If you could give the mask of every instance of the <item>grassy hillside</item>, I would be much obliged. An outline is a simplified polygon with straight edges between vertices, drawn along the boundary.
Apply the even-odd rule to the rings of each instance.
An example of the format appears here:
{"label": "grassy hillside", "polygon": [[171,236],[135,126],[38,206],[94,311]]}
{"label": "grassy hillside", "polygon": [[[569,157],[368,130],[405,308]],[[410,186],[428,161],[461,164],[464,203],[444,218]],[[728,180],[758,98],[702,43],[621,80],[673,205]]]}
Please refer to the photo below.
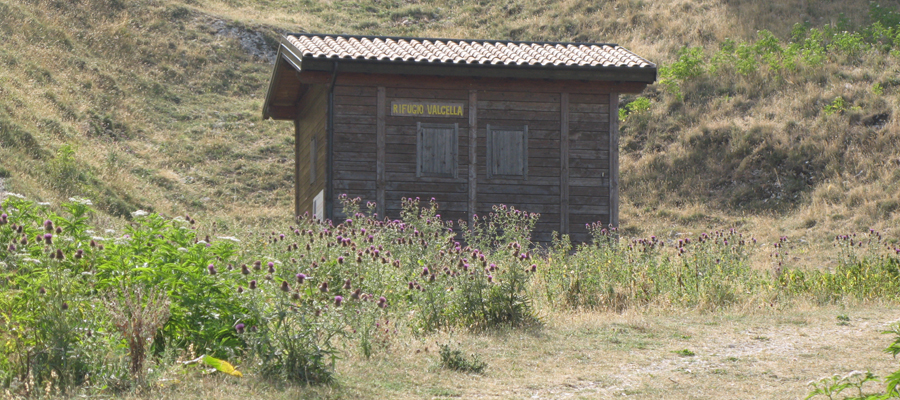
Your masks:
{"label": "grassy hillside", "polygon": [[[259,120],[271,68],[266,55],[280,33],[294,31],[534,40],[617,42],[663,65],[662,82],[624,100],[622,131],[623,225],[628,233],[670,235],[686,230],[737,225],[766,237],[789,236],[824,245],[833,234],[875,227],[896,240],[900,232],[890,230],[900,222],[900,129],[897,122],[898,46],[888,34],[856,47],[839,47],[842,31],[867,33],[873,22],[893,23],[899,1],[882,1],[877,9],[866,1],[809,0],[768,3],[748,0],[614,1],[599,3],[589,0],[480,2],[468,0],[398,1],[83,0],[79,1],[0,0],[0,178],[5,189],[55,203],[71,196],[88,196],[111,216],[126,217],[136,209],[209,215],[222,222],[245,222],[290,214],[293,163],[291,128],[287,123]],[[824,32],[823,40],[803,48],[814,32]],[[803,52],[818,46],[823,49],[820,59]]]}

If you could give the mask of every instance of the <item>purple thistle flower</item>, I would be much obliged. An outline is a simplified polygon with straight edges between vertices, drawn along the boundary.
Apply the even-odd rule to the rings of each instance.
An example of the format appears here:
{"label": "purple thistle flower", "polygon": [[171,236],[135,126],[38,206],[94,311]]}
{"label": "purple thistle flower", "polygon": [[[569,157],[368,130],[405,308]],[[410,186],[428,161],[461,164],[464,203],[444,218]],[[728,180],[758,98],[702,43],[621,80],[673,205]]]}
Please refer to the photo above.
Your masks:
{"label": "purple thistle flower", "polygon": [[428,267],[423,267],[422,274],[422,276],[427,276],[429,274],[429,270]]}
{"label": "purple thistle flower", "polygon": [[378,306],[380,308],[385,308],[386,306],[386,298],[383,296],[382,295],[379,299]]}
{"label": "purple thistle flower", "polygon": [[339,264],[343,264],[344,262],[344,258],[343,256],[339,256],[337,260]]}
{"label": "purple thistle flower", "polygon": [[253,265],[253,269],[258,271],[259,270],[261,269],[261,261],[257,260],[258,261],[255,261]]}
{"label": "purple thistle flower", "polygon": [[[48,233],[42,236],[44,241],[47,245],[51,245],[52,243],[53,234]],[[39,242],[39,239],[38,240]]]}
{"label": "purple thistle flower", "polygon": [[97,245],[97,243],[93,240],[92,239],[89,243],[89,246],[92,247],[96,247]]}
{"label": "purple thistle flower", "polygon": [[302,273],[298,273],[297,275],[296,273],[296,279],[298,284],[302,284],[306,278],[306,275]]}
{"label": "purple thistle flower", "polygon": [[362,289],[356,289],[355,291],[350,294],[352,295],[350,295],[352,299],[357,300],[360,298],[361,290]]}
{"label": "purple thistle flower", "polygon": [[65,311],[66,310],[68,310],[69,306],[67,302],[63,302],[61,306],[61,309]]}
{"label": "purple thistle flower", "polygon": [[238,323],[235,327],[236,330],[238,334],[243,334],[244,332],[245,324],[241,323]]}
{"label": "purple thistle flower", "polygon": [[328,283],[326,282],[321,282],[323,283],[319,286],[319,290],[324,293],[328,291]]}
{"label": "purple thistle flower", "polygon": [[10,252],[11,253],[16,251],[16,246],[13,244],[9,244],[8,248],[8,252]]}
{"label": "purple thistle flower", "polygon": [[55,231],[57,234],[61,234],[62,232],[62,231],[61,227],[56,227]]}
{"label": "purple thistle flower", "polygon": [[531,271],[532,273],[536,272],[537,267],[536,264],[532,264],[531,267]]}
{"label": "purple thistle flower", "polygon": [[345,280],[343,287],[343,289],[348,290],[349,290],[352,288],[351,285],[351,279],[349,278]]}
{"label": "purple thistle flower", "polygon": [[281,291],[285,292],[289,292],[291,290],[287,281],[282,281],[280,288]]}
{"label": "purple thistle flower", "polygon": [[242,264],[241,267],[241,273],[244,275],[248,275],[250,274],[250,270],[248,268],[246,264]]}
{"label": "purple thistle flower", "polygon": [[59,260],[63,260],[65,258],[62,250],[61,249],[57,249],[56,253],[55,258]]}
{"label": "purple thistle flower", "polygon": [[5,213],[1,214],[0,215],[0,225],[6,224],[8,221],[8,215]]}
{"label": "purple thistle flower", "polygon": [[268,267],[268,271],[269,273],[273,273],[275,272],[274,263],[272,262],[268,262],[267,267]]}
{"label": "purple thistle flower", "polygon": [[45,220],[43,224],[44,227],[47,232],[52,232],[54,228],[53,223],[52,221],[48,219],[49,220]]}
{"label": "purple thistle flower", "polygon": [[488,275],[487,278],[488,282],[492,282],[493,278],[492,275]]}
{"label": "purple thistle flower", "polygon": [[46,294],[46,291],[44,287],[39,287],[38,292],[41,296],[42,295]]}
{"label": "purple thistle flower", "polygon": [[336,307],[340,307],[342,305],[343,297],[338,295],[339,296],[335,296],[334,300],[335,304]]}
{"label": "purple thistle flower", "polygon": [[216,275],[217,272],[215,267],[213,264],[209,264],[207,268],[208,270],[209,275]]}
{"label": "purple thistle flower", "polygon": [[251,280],[249,283],[249,289],[253,290],[257,288],[257,281],[255,280]]}
{"label": "purple thistle flower", "polygon": [[74,257],[77,259],[81,259],[83,256],[83,249],[79,249],[81,248],[77,249]]}
{"label": "purple thistle flower", "polygon": [[238,295],[239,294],[243,293],[244,290],[242,286],[238,286],[237,291]]}

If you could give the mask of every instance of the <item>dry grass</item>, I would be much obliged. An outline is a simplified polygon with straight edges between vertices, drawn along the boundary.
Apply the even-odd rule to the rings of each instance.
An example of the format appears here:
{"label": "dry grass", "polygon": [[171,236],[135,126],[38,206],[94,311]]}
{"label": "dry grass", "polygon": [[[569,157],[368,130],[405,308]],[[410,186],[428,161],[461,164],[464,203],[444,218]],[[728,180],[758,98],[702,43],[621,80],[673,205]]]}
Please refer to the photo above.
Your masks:
{"label": "dry grass", "polygon": [[[278,388],[260,382],[258,376],[248,375],[242,381],[221,375],[175,374],[179,382],[165,381],[167,387],[127,398],[322,398],[384,398],[407,399],[432,398],[533,398],[544,399],[629,397],[642,399],[761,398],[805,398],[810,380],[854,370],[867,370],[883,375],[896,369],[897,362],[881,351],[891,339],[879,333],[900,316],[897,311],[880,305],[859,305],[845,307],[808,308],[803,306],[790,310],[748,310],[709,314],[658,314],[651,312],[618,314],[554,312],[544,317],[545,327],[528,330],[515,330],[479,335],[461,333],[395,337],[390,346],[369,360],[352,355],[338,364],[339,383],[331,387],[294,387]],[[474,375],[439,368],[438,344],[449,343],[469,353],[476,353],[489,364],[485,374]],[[847,316],[850,322],[842,323],[837,316]]]}
{"label": "dry grass", "polygon": [[[841,15],[853,27],[867,24],[868,1],[797,0],[772,3],[743,0],[676,0],[661,2],[626,0],[597,3],[585,0],[476,2],[468,1],[332,0],[250,2],[238,0],[145,1],[83,0],[77,8],[52,0],[2,0],[4,42],[0,54],[0,125],[23,141],[0,145],[6,189],[56,203],[75,194],[90,197],[110,215],[123,216],[140,207],[169,214],[202,214],[225,223],[258,223],[290,214],[292,191],[292,130],[284,123],[260,120],[259,113],[271,66],[247,54],[235,38],[219,35],[214,25],[221,18],[229,27],[263,32],[271,42],[281,32],[298,30],[389,35],[618,42],[655,61],[669,64],[682,46],[703,46],[712,52],[723,39],[751,40],[764,28],[785,39],[796,21],[815,26],[840,23]],[[765,238],[788,236],[824,246],[832,235],[874,227],[894,238],[900,192],[898,133],[900,128],[894,117],[879,131],[865,130],[851,121],[882,111],[897,116],[898,106],[892,85],[881,96],[871,93],[872,83],[890,81],[900,68],[894,57],[868,53],[860,63],[831,63],[818,70],[803,70],[778,82],[765,72],[747,77],[731,73],[706,79],[686,88],[684,105],[653,85],[644,95],[654,100],[647,124],[622,123],[623,216],[626,232],[643,235],[739,226]],[[797,158],[820,153],[816,179],[802,191],[779,191],[779,168],[747,157],[745,170],[701,169],[722,164],[718,150],[698,149],[690,144],[706,132],[729,131],[736,137],[756,130],[772,147]],[[72,170],[80,177],[63,177],[49,167],[64,144],[74,149]],[[839,95],[862,110],[851,115],[822,116],[822,107]],[[758,193],[745,202],[743,192],[770,191],[774,201],[765,203]],[[685,172],[671,166],[692,158]],[[899,1],[882,1],[883,7],[899,7]]]}

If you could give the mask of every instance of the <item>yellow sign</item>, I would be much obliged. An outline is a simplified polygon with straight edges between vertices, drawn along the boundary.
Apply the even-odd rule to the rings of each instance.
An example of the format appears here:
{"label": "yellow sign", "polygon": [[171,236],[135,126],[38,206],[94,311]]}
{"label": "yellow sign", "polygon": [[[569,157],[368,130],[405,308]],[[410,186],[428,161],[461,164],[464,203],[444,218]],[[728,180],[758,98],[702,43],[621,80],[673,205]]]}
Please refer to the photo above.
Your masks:
{"label": "yellow sign", "polygon": [[411,101],[400,100],[391,102],[391,116],[408,116],[431,117],[444,117],[449,118],[460,117],[464,117],[465,107],[464,103],[443,103],[423,101]]}

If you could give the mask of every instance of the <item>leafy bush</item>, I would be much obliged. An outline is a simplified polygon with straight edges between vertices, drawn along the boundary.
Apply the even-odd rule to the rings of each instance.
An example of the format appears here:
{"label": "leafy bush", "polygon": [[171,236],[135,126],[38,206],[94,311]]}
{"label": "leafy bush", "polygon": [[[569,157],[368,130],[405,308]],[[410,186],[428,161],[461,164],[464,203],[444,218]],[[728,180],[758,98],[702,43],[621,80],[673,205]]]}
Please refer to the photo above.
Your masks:
{"label": "leafy bush", "polygon": [[619,119],[623,121],[627,120],[630,115],[634,115],[647,113],[651,108],[651,103],[649,99],[644,97],[639,97],[634,100],[628,103],[623,107],[618,110],[619,114]]}
{"label": "leafy bush", "polygon": [[468,357],[459,349],[454,349],[448,344],[441,344],[440,349],[441,365],[445,368],[457,371],[481,374],[487,366],[487,363],[479,359],[479,358],[475,353]]}

